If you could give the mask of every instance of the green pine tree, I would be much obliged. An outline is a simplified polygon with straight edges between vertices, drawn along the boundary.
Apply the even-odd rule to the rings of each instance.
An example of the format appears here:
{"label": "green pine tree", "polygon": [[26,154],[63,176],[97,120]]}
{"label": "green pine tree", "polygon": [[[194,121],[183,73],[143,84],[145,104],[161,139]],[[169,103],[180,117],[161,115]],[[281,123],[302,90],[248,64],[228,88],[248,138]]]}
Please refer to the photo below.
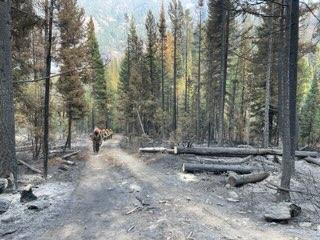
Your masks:
{"label": "green pine tree", "polygon": [[309,91],[305,101],[301,110],[300,125],[300,133],[301,139],[304,144],[308,144],[312,143],[315,130],[315,120],[320,110],[319,107],[320,102],[319,95],[318,83],[319,79],[316,77],[314,77]]}
{"label": "green pine tree", "polygon": [[79,8],[77,4],[77,0],[60,0],[59,5],[58,22],[59,20],[60,39],[59,60],[61,67],[61,72],[67,72],[58,79],[57,86],[58,90],[63,97],[68,117],[68,134],[66,144],[67,148],[71,148],[72,124],[73,120],[77,119],[84,116],[86,109],[86,104],[84,96],[85,92],[78,69],[81,68],[84,62],[85,48],[83,44],[85,37],[85,33],[83,24],[84,22],[84,13],[83,9]]}
{"label": "green pine tree", "polygon": [[88,23],[87,34],[87,40],[89,68],[90,75],[92,86],[92,92],[94,100],[93,112],[96,116],[95,117],[97,126],[109,128],[109,123],[108,116],[109,114],[107,105],[108,103],[108,99],[106,81],[104,64],[99,50],[99,47],[95,32],[95,28],[94,23],[92,17]]}

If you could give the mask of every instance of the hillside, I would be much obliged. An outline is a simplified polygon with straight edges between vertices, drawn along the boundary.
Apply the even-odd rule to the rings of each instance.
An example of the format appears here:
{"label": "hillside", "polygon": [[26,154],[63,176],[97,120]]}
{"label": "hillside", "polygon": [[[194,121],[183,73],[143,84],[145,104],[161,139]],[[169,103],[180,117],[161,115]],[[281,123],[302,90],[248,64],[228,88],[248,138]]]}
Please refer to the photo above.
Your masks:
{"label": "hillside", "polygon": [[[79,4],[85,9],[87,17],[92,16],[94,20],[101,50],[104,55],[110,54],[115,55],[120,55],[125,45],[126,26],[124,14],[127,13],[135,18],[137,25],[137,29],[142,35],[144,31],[144,20],[147,12],[150,8],[157,17],[162,0],[151,0],[147,1],[139,0],[129,0],[125,1],[111,0],[79,0]],[[183,6],[191,9],[195,8],[197,0],[182,0]],[[168,5],[169,1],[165,1],[166,6]]]}

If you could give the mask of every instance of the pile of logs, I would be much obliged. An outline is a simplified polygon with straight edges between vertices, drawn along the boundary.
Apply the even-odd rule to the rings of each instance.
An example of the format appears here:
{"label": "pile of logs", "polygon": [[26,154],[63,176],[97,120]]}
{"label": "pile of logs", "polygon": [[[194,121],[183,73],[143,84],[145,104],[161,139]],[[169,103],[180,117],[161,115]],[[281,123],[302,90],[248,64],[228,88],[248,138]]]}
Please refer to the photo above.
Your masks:
{"label": "pile of logs", "polygon": [[[239,187],[249,183],[255,183],[260,182],[264,180],[269,177],[269,173],[265,172],[260,172],[256,169],[248,166],[241,166],[240,163],[238,165],[232,164],[235,162],[225,163],[222,165],[220,161],[215,162],[211,162],[210,164],[194,163],[184,163],[182,167],[182,171],[187,173],[206,172],[211,172],[217,174],[225,173],[229,173],[226,182],[232,187]],[[249,156],[248,159],[252,159],[252,156]],[[246,162],[245,160],[240,162]]]}
{"label": "pile of logs", "polygon": [[[142,153],[164,153],[186,155],[192,156],[193,159],[197,159],[199,163],[184,163],[182,167],[182,171],[187,173],[210,172],[217,174],[225,173],[229,173],[226,182],[233,187],[238,187],[250,183],[255,183],[260,182],[268,178],[270,174],[266,172],[262,172],[249,166],[244,166],[242,165],[258,156],[282,156],[282,149],[264,148],[257,148],[249,147],[251,148],[222,147],[200,148],[184,148],[176,147],[173,149],[168,149],[160,147],[154,147],[152,148],[141,148],[138,150]],[[310,163],[315,164],[320,166],[320,162],[319,153],[314,151],[296,151],[295,155],[297,158],[301,158]],[[214,159],[199,157],[197,156],[224,157],[242,157],[242,161],[215,160]],[[190,156],[188,159],[192,160]]]}

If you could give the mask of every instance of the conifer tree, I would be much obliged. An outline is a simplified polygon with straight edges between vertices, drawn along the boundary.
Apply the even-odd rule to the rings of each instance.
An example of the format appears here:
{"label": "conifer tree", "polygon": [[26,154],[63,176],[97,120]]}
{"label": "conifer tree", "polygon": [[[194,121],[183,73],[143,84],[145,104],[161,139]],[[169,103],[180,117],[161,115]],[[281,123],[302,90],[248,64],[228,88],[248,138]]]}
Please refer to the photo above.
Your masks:
{"label": "conifer tree", "polygon": [[100,53],[99,46],[96,36],[94,23],[91,17],[87,29],[87,37],[88,59],[89,71],[91,80],[89,80],[92,84],[92,91],[94,102],[92,111],[93,119],[97,120],[96,124],[101,127],[106,127],[107,129],[109,124],[108,121],[108,113],[107,101],[108,103],[107,94],[107,89],[105,75],[105,70],[103,61]]}
{"label": "conifer tree", "polygon": [[198,143],[200,140],[200,128],[201,124],[200,120],[201,108],[201,79],[202,71],[201,67],[202,63],[202,44],[203,40],[202,33],[202,23],[203,19],[202,18],[203,12],[204,0],[198,0],[199,19],[198,26],[198,44],[197,49],[198,53],[197,72],[196,96],[196,136]]}
{"label": "conifer tree", "polygon": [[156,106],[148,111],[148,117],[151,124],[149,125],[147,130],[150,131],[152,130],[154,133],[158,132],[159,127],[155,120],[157,110],[159,109],[161,99],[160,94],[161,84],[161,70],[159,66],[160,61],[159,54],[158,45],[159,41],[158,40],[157,27],[155,19],[151,11],[149,11],[147,15],[146,22],[145,26],[146,26],[147,39],[146,42],[147,47],[146,50],[146,65],[148,72],[149,80],[151,88],[150,89],[150,93],[151,98],[149,99],[150,103]]}
{"label": "conifer tree", "polygon": [[165,55],[167,40],[167,28],[165,14],[164,5],[162,1],[162,3],[160,12],[160,16],[158,26],[159,31],[160,35],[160,49],[161,69],[161,101],[162,117],[161,115],[162,121],[162,125],[161,129],[162,133],[162,137],[164,137],[165,119],[165,85],[166,65]]}
{"label": "conifer tree", "polygon": [[149,76],[151,84],[151,89],[153,97],[158,101],[160,97],[160,83],[158,63],[159,62],[158,45],[157,26],[155,20],[155,19],[151,11],[149,11],[147,15],[145,26],[146,26],[147,39],[146,42],[146,59],[148,67]]}
{"label": "conifer tree", "polygon": [[137,134],[142,125],[138,121],[138,115],[143,122],[142,126],[150,126],[150,122],[147,116],[148,110],[147,106],[151,96],[151,89],[150,78],[144,76],[147,76],[148,72],[143,52],[143,45],[137,34],[136,26],[133,18],[130,22],[130,26],[128,34],[128,46],[125,57],[121,65],[120,80],[120,93],[121,103],[119,106],[119,110],[123,115],[123,122],[128,134]]}
{"label": "conifer tree", "polygon": [[301,110],[300,128],[300,135],[302,139],[301,139],[304,144],[308,144],[312,143],[312,141],[313,133],[316,132],[314,127],[315,127],[317,113],[319,113],[319,108],[320,100],[318,94],[319,96],[319,91],[318,84],[319,78],[315,76],[313,79],[311,86],[303,106]]}
{"label": "conifer tree", "polygon": [[214,110],[219,107],[219,102],[215,100],[218,95],[218,84],[217,84],[220,80],[219,76],[220,76],[221,71],[219,72],[222,57],[221,52],[222,34],[221,25],[223,17],[221,11],[219,11],[218,2],[221,7],[221,0],[218,1],[214,0],[210,0],[208,3],[208,19],[206,25],[206,101],[207,123],[207,127],[208,145],[210,145],[212,139],[215,135],[214,129],[216,129],[217,117],[217,112]]}
{"label": "conifer tree", "polygon": [[84,57],[85,49],[83,45],[85,36],[84,27],[84,11],[78,7],[77,0],[59,0],[59,11],[58,15],[59,27],[61,37],[60,38],[59,61],[61,65],[61,72],[70,72],[61,76],[57,84],[58,89],[64,98],[66,110],[68,118],[68,131],[66,144],[67,148],[71,148],[72,121],[80,116],[83,116],[85,109],[84,90],[78,70],[84,62]]}
{"label": "conifer tree", "polygon": [[192,42],[192,32],[193,28],[192,21],[191,13],[189,9],[186,9],[185,13],[184,14],[184,22],[183,26],[184,38],[184,84],[185,88],[184,95],[184,111],[186,114],[190,111],[189,107],[189,102],[191,83],[191,67],[190,67],[192,60],[192,56],[191,52],[192,46],[191,48]]}
{"label": "conifer tree", "polygon": [[160,12],[160,16],[158,26],[159,31],[160,35],[160,41],[161,69],[161,92],[162,108],[163,112],[164,111],[165,99],[165,95],[164,97],[165,91],[164,87],[165,77],[165,52],[166,48],[167,28],[165,15],[165,12],[163,2],[162,3]]}
{"label": "conifer tree", "polygon": [[174,132],[177,128],[177,109],[178,105],[177,100],[177,82],[179,75],[181,72],[179,71],[181,67],[181,58],[179,58],[181,43],[182,34],[183,14],[183,8],[181,3],[180,0],[173,0],[170,2],[169,9],[169,16],[171,21],[172,27],[172,32],[174,40],[173,53],[173,96],[172,129]]}

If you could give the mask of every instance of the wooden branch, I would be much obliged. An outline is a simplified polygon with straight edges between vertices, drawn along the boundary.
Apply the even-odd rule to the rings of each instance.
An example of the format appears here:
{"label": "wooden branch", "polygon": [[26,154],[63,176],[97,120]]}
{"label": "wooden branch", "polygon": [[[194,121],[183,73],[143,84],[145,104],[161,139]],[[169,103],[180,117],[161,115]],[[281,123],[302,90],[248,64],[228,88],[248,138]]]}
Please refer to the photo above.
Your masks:
{"label": "wooden branch", "polygon": [[221,173],[230,171],[235,172],[241,174],[248,174],[255,170],[254,169],[249,167],[238,166],[228,165],[222,165],[202,164],[197,164],[185,163],[184,165],[183,163],[182,170],[184,172],[192,173],[201,172],[208,172]]}
{"label": "wooden branch", "polygon": [[21,160],[19,160],[17,161],[31,170],[37,173],[42,174],[42,171],[36,168]]}
{"label": "wooden branch", "polygon": [[303,159],[308,162],[309,163],[310,163],[320,166],[320,158],[307,157]]}
{"label": "wooden branch", "polygon": [[296,193],[301,194],[317,197],[320,197],[320,195],[318,194],[314,194],[306,192],[300,190],[292,189],[282,188],[284,187],[279,186],[268,181],[266,182],[270,185],[266,185],[266,187],[270,188],[270,189],[283,191]]}

